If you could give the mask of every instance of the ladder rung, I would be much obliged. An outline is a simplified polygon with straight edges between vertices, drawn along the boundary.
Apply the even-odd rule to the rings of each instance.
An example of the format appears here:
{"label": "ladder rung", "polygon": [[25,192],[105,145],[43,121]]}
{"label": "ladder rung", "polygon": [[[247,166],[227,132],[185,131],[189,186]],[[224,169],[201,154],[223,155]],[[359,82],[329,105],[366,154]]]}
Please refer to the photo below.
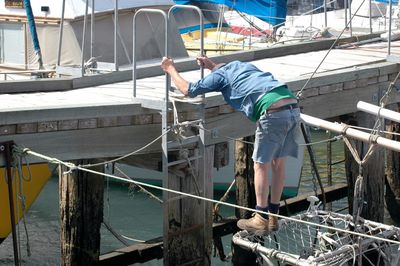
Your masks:
{"label": "ladder rung", "polygon": [[173,148],[178,148],[182,146],[184,146],[198,142],[200,139],[201,138],[197,135],[193,136],[192,136],[182,139],[184,140],[174,141],[169,141],[168,144],[168,148],[175,149]]}
{"label": "ladder rung", "polygon": [[187,159],[183,159],[171,162],[168,163],[168,166],[178,165],[179,164],[186,163],[188,159],[190,161],[191,161],[195,160],[200,159],[203,157],[199,155],[199,156],[190,157]]}

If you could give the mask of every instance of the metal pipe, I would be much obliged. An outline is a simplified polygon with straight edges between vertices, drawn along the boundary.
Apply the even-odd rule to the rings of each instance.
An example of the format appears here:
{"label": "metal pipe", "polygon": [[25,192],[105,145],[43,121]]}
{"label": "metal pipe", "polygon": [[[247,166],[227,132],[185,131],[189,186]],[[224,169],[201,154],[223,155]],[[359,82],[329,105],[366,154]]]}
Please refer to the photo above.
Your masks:
{"label": "metal pipe", "polygon": [[85,46],[86,32],[87,22],[88,10],[89,0],[86,0],[86,4],[84,17],[83,26],[82,42],[81,49],[82,49],[81,54],[81,76],[84,76],[85,72],[84,63],[84,54]]}
{"label": "metal pipe", "polygon": [[[330,140],[327,143],[327,174],[328,186],[332,186],[332,148],[332,141]],[[330,211],[332,210],[332,203],[327,203],[327,207],[326,209]],[[330,131],[328,134],[328,138],[331,139],[332,138],[332,134]]]}
{"label": "metal pipe", "polygon": [[324,16],[325,24],[325,28],[327,28],[327,5],[326,1],[328,0],[324,0]]}
{"label": "metal pipe", "polygon": [[369,0],[369,20],[370,34],[372,34],[372,2],[373,1]]}
{"label": "metal pipe", "polygon": [[367,113],[382,117],[383,118],[400,123],[400,113],[371,104],[367,103],[368,102],[359,101],[357,104],[357,109],[361,111],[367,112]]}
{"label": "metal pipe", "polygon": [[[165,55],[167,58],[168,54],[168,17],[166,13],[164,11],[156,9],[149,9],[145,8],[143,9],[139,9],[135,14],[133,20],[133,58],[132,62],[133,66],[132,72],[133,86],[133,97],[136,97],[136,79],[137,75],[136,71],[137,66],[136,51],[136,38],[137,40],[136,31],[136,27],[137,23],[136,22],[137,16],[141,13],[157,13],[161,14],[164,18],[166,26],[165,29],[165,44]],[[168,88],[170,87],[169,76],[168,74],[164,74],[166,75],[166,85]],[[166,92],[168,93],[169,88]],[[168,100],[167,98],[166,101]]]}
{"label": "metal pipe", "polygon": [[351,6],[351,0],[347,0],[348,2],[349,16],[350,22],[349,20],[350,28],[349,26],[350,30],[350,34],[351,38],[353,36],[352,21]]}
{"label": "metal pipe", "polygon": [[[171,13],[174,9],[179,8],[186,9],[190,9],[194,10],[198,13],[199,17],[200,29],[200,55],[203,56],[204,56],[204,19],[203,14],[200,8],[196,6],[190,5],[175,5],[171,7],[168,12],[168,19],[170,19]],[[204,76],[204,66],[200,65],[201,77],[202,79]]]}
{"label": "metal pipe", "polygon": [[57,66],[60,66],[61,56],[62,45],[63,33],[64,22],[65,10],[65,0],[63,0],[62,5],[62,11],[60,25],[59,36],[58,51],[57,62]]}
{"label": "metal pipe", "polygon": [[94,38],[94,32],[95,14],[95,0],[91,0],[91,20],[90,37],[90,58],[94,57],[93,56]]}
{"label": "metal pipe", "polygon": [[[305,114],[301,114],[301,119],[307,124],[312,126],[321,128],[343,134],[344,135],[349,136],[358,140],[369,142],[371,141],[371,134],[358,130],[352,128],[343,123],[341,124],[329,122],[321,119],[310,116]],[[400,142],[394,141],[380,136],[376,136],[375,143],[379,146],[381,146],[391,150],[400,152]]]}
{"label": "metal pipe", "polygon": [[348,25],[347,27],[348,21],[348,12],[347,14],[348,10],[348,0],[344,0],[344,7],[345,23],[345,27],[347,30]]}
{"label": "metal pipe", "polygon": [[15,224],[16,226],[15,212],[14,208],[13,193],[12,176],[11,172],[12,158],[11,154],[13,142],[9,141],[1,144],[0,145],[0,152],[5,154],[5,159],[7,177],[8,193],[9,198],[10,218],[11,225],[12,231],[13,244],[14,256],[14,261],[16,266],[20,265],[19,263],[18,246],[16,229]]}
{"label": "metal pipe", "polygon": [[[326,197],[324,189],[318,169],[315,159],[314,152],[311,145],[309,145],[311,142],[306,131],[305,127],[303,123],[301,123],[301,130],[306,144],[307,150],[309,154],[311,165],[313,170],[315,174],[321,191],[323,202],[323,207],[325,210],[326,206]],[[317,191],[314,192],[317,194]]]}
{"label": "metal pipe", "polygon": [[389,22],[388,39],[388,46],[387,55],[389,56],[391,53],[391,31],[392,25],[391,27],[392,23],[392,0],[389,0]]}
{"label": "metal pipe", "polygon": [[234,234],[232,238],[232,242],[239,246],[252,251],[252,252],[257,254],[260,253],[270,258],[273,258],[290,264],[293,265],[303,266],[310,265],[306,259],[301,258],[297,255],[295,255],[285,252],[281,251],[277,251],[277,250],[262,246],[260,243],[250,241],[240,235],[244,231],[241,231],[235,234]]}
{"label": "metal pipe", "polygon": [[115,5],[114,12],[114,57],[115,71],[117,71],[119,70],[118,59],[117,48],[117,44],[119,21],[118,2],[120,0],[114,0]]}

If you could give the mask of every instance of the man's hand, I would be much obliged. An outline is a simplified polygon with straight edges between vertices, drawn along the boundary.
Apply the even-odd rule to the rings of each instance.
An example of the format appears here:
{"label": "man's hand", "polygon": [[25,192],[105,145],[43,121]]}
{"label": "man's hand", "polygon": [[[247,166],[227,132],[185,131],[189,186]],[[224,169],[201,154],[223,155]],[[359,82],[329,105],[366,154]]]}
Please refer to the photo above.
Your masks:
{"label": "man's hand", "polygon": [[205,56],[199,56],[201,57],[197,57],[197,61],[198,65],[202,66],[207,69],[212,70],[216,65],[212,60]]}
{"label": "man's hand", "polygon": [[173,60],[169,58],[165,57],[163,57],[162,60],[161,64],[161,68],[162,68],[164,72],[171,74],[172,71],[176,69],[175,68]]}
{"label": "man's hand", "polygon": [[176,86],[185,96],[188,95],[188,91],[189,83],[183,78],[181,76],[177,70],[176,69],[173,61],[171,58],[163,57],[161,63],[161,67],[163,71],[170,75],[170,76],[172,80],[175,84]]}

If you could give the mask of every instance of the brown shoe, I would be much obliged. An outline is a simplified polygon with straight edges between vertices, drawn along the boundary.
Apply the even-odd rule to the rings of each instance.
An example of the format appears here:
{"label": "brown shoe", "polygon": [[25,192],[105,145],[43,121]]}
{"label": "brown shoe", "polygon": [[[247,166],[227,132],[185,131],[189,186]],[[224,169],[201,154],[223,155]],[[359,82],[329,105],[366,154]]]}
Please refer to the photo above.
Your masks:
{"label": "brown shoe", "polygon": [[237,222],[237,226],[241,229],[243,230],[247,230],[248,232],[252,232],[258,235],[264,235],[269,233],[269,223],[268,219],[263,218],[260,214],[256,213],[252,218],[248,219],[241,219]]}
{"label": "brown shoe", "polygon": [[270,214],[269,219],[269,230],[270,232],[274,231],[278,231],[279,229],[278,217],[274,216],[271,216]]}

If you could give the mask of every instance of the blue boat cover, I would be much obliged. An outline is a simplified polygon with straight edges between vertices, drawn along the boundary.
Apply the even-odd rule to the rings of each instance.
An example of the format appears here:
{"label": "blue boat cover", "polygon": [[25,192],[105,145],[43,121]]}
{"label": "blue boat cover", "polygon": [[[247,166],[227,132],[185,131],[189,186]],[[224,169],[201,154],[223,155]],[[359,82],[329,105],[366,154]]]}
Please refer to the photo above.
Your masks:
{"label": "blue boat cover", "polygon": [[219,4],[223,4],[231,8],[239,11],[256,17],[274,26],[284,23],[286,18],[287,6],[287,0],[250,0],[252,1],[244,0],[241,1],[237,0],[180,0],[173,0],[178,4],[182,4],[184,5],[199,2],[205,3],[204,2]]}
{"label": "blue boat cover", "polygon": [[[375,0],[375,2],[377,2],[389,4],[390,2],[390,0]],[[392,5],[397,5],[399,1],[397,0],[392,0]]]}

